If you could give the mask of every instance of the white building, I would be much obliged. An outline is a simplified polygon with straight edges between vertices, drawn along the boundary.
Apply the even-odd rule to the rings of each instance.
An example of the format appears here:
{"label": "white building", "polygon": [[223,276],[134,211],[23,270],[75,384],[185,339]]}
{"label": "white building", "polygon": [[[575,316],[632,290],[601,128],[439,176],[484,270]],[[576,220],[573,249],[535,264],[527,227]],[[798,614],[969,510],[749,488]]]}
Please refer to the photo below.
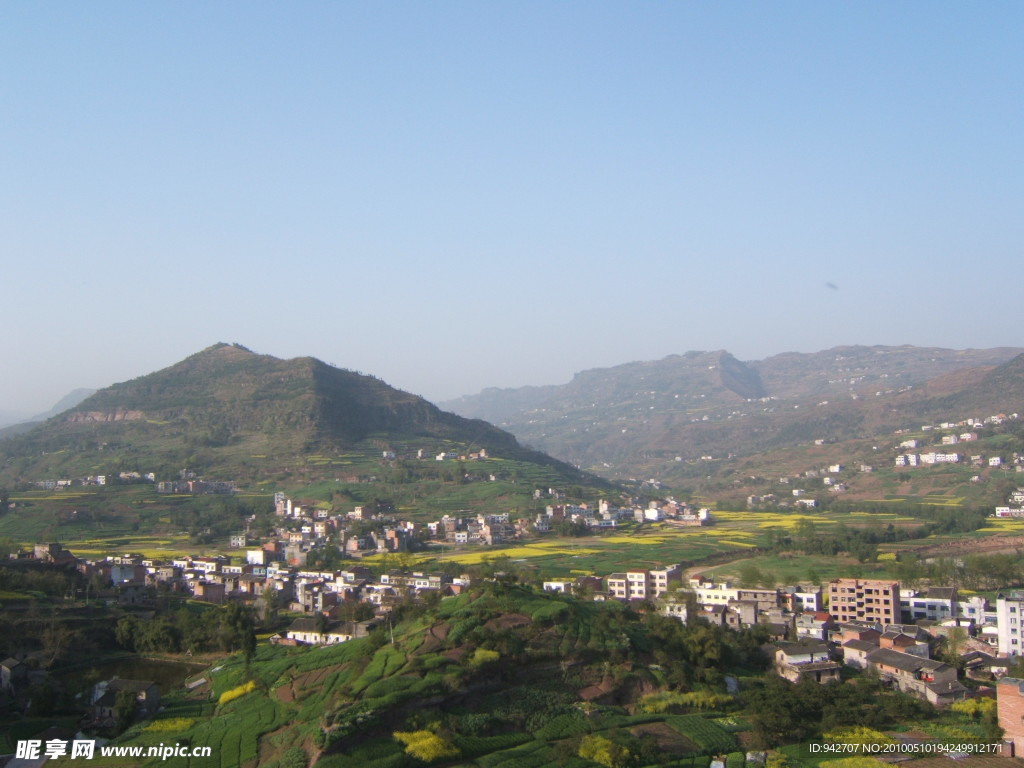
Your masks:
{"label": "white building", "polygon": [[900,604],[903,621],[910,623],[916,623],[920,618],[940,622],[956,617],[958,606],[956,588],[948,587],[931,587],[926,590],[900,589]]}
{"label": "white building", "polygon": [[1021,655],[1024,649],[1021,620],[1024,616],[1024,591],[1012,591],[997,596],[996,607],[998,646],[1000,655],[1012,656]]}

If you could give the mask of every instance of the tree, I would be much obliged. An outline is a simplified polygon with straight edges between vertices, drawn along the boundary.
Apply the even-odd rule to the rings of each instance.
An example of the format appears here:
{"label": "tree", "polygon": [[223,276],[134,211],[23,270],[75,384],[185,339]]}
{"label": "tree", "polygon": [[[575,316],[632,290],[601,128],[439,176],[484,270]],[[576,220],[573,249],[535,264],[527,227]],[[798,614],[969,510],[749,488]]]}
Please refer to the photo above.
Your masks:
{"label": "tree", "polygon": [[222,626],[221,637],[226,650],[240,650],[244,653],[246,666],[250,663],[256,648],[255,624],[252,612],[248,607],[237,603],[230,603],[222,616]]}
{"label": "tree", "polygon": [[264,624],[271,624],[276,620],[281,606],[280,594],[277,588],[269,583],[261,596],[260,601],[260,607],[262,618]]}
{"label": "tree", "polygon": [[597,734],[588,734],[581,739],[578,755],[583,758],[600,764],[609,768],[622,768],[630,761],[631,756],[627,749],[605,737]]}
{"label": "tree", "polygon": [[964,667],[964,661],[960,654],[964,645],[968,638],[968,634],[965,628],[958,626],[949,629],[945,637],[945,645],[942,655],[942,659],[948,664],[962,670]]}
{"label": "tree", "polygon": [[799,519],[795,527],[794,534],[795,543],[796,547],[805,553],[817,551],[818,537],[816,527],[813,521],[806,519]]}
{"label": "tree", "polygon": [[136,696],[134,692],[126,690],[117,691],[115,702],[114,715],[117,725],[118,732],[125,730],[131,724],[135,717],[137,710],[138,704]]}
{"label": "tree", "polygon": [[76,634],[69,627],[60,622],[55,618],[51,618],[43,631],[41,639],[43,644],[43,658],[42,665],[47,668],[53,666],[58,660],[62,658],[69,649]]}
{"label": "tree", "polygon": [[127,616],[120,619],[115,628],[115,639],[117,643],[127,650],[134,650],[136,645],[135,634],[136,636],[136,620]]}
{"label": "tree", "polygon": [[746,563],[741,567],[739,576],[740,580],[740,586],[748,588],[757,587],[765,581],[765,575],[757,566],[752,563]]}

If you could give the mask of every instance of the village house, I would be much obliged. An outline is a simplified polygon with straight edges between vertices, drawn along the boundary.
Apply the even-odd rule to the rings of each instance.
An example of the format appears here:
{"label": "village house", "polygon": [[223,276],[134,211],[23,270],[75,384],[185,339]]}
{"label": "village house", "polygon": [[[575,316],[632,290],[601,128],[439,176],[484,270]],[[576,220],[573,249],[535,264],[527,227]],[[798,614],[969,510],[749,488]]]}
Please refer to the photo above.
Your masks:
{"label": "village house", "polygon": [[674,564],[661,569],[647,570],[636,570],[612,574],[606,577],[607,590],[611,596],[619,599],[636,600],[652,599],[665,594],[672,584],[682,585],[682,569],[680,565]]}
{"label": "village house", "polygon": [[814,643],[804,644],[781,642],[774,645],[774,667],[777,674],[792,682],[799,682],[803,679],[810,679],[821,684],[839,680],[840,664],[830,659],[828,645],[824,643]]}
{"label": "village house", "polygon": [[297,644],[310,645],[332,645],[345,642],[358,637],[367,635],[365,623],[330,621],[322,617],[301,617],[294,620],[291,625],[285,633],[285,638]]}
{"label": "village house", "polygon": [[899,583],[889,581],[850,579],[833,579],[829,584],[829,611],[841,623],[856,620],[889,624],[897,620],[901,615],[899,605]]}
{"label": "village house", "polygon": [[805,640],[827,641],[829,637],[829,632],[836,626],[833,617],[825,611],[813,613],[802,613],[796,616],[794,622],[795,632],[798,639]]}
{"label": "village house", "polygon": [[780,597],[782,606],[792,613],[808,612],[817,613],[823,609],[822,590],[819,585],[802,586],[797,585],[783,587],[780,591]]}
{"label": "village house", "polygon": [[20,661],[14,658],[8,658],[0,663],[0,692],[11,692],[15,687],[27,682],[29,669],[27,665]]}
{"label": "village house", "polygon": [[915,696],[941,707],[966,698],[968,691],[957,679],[957,672],[956,668],[944,663],[885,648],[881,648],[866,655],[869,668],[875,670],[883,681],[896,690]]}
{"label": "village house", "polygon": [[126,724],[118,722],[118,713],[117,709],[119,694],[126,692],[133,696],[136,704],[136,717],[147,718],[156,714],[160,707],[160,688],[152,681],[115,678],[94,686],[91,698],[91,703],[87,709],[87,720],[86,727],[105,729],[118,728]]}

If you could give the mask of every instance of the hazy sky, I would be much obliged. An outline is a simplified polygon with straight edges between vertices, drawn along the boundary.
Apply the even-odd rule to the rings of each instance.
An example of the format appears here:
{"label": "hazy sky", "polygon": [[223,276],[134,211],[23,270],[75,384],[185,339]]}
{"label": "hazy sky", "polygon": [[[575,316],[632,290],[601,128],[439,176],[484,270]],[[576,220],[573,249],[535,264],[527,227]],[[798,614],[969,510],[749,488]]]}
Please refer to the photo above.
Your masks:
{"label": "hazy sky", "polygon": [[446,2],[16,2],[0,4],[0,240],[2,280],[0,411],[40,412],[76,387],[101,387],[162,368],[218,341],[235,342],[278,357],[311,355],[437,400],[496,386],[565,382],[575,371],[693,350],[726,349],[745,360],[847,344],[917,344],[959,348],[1023,345],[1021,293],[1024,284],[1024,4],[1017,2]]}

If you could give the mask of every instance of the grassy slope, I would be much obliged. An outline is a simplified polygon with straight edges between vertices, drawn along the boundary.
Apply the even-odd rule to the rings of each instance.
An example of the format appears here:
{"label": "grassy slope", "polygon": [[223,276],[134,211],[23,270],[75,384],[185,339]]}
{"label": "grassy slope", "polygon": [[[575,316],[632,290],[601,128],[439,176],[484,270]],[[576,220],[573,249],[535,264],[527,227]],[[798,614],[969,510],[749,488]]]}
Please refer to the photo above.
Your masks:
{"label": "grassy slope", "polygon": [[[250,670],[237,658],[220,665],[211,675],[213,691],[189,698],[179,694],[168,697],[168,706],[155,724],[133,728],[118,743],[143,745],[181,741],[213,747],[214,758],[191,761],[195,767],[269,764],[296,748],[321,756],[320,766],[374,768],[421,765],[404,755],[392,732],[439,726],[461,752],[460,766],[490,766],[514,759],[533,765],[560,764],[554,752],[559,742],[577,734],[661,723],[681,757],[735,750],[736,742],[726,730],[698,716],[632,715],[620,707],[598,706],[589,718],[576,705],[585,686],[602,685],[608,698],[630,701],[640,692],[661,688],[658,676],[641,663],[644,633],[620,606],[581,602],[513,588],[445,600],[435,613],[395,627],[395,644],[364,639],[325,649],[261,647]],[[485,645],[516,661],[512,670],[498,660],[478,663],[474,649]],[[224,704],[215,703],[224,693],[240,687],[248,678],[256,681],[256,690]],[[96,765],[129,765],[116,759]]]}

